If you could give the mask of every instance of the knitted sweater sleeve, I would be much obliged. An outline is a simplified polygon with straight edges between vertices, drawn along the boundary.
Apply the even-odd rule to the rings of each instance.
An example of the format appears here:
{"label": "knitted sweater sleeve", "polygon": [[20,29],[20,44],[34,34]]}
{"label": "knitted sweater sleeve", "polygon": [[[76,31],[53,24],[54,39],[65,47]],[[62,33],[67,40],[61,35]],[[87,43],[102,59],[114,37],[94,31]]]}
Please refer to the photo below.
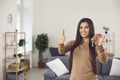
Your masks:
{"label": "knitted sweater sleeve", "polygon": [[107,63],[108,58],[106,54],[105,53],[103,46],[96,46],[96,51],[100,62],[104,64],[105,63]]}
{"label": "knitted sweater sleeve", "polygon": [[73,41],[69,41],[67,44],[63,45],[65,44],[58,44],[58,50],[60,54],[64,54],[71,50],[71,49],[74,44],[74,40],[71,40]]}

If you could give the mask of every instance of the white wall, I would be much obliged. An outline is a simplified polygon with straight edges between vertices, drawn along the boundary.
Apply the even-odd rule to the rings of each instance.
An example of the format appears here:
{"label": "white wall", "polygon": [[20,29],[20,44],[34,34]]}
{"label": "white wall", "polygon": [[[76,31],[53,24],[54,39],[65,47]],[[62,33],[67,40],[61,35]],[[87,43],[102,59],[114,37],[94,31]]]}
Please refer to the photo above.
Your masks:
{"label": "white wall", "polygon": [[[0,15],[1,13],[0,18],[0,39],[1,37],[0,44],[1,44],[0,49],[0,53],[1,51],[0,56],[0,80],[3,80],[3,69],[4,65],[3,67],[4,63],[3,65],[4,61],[3,63],[4,55],[4,32],[9,31],[15,31],[16,27],[16,0],[0,0]],[[7,16],[10,12],[13,16],[13,21],[10,25],[7,21]]]}
{"label": "white wall", "polygon": [[[66,42],[70,40],[75,38],[77,25],[80,19],[84,17],[88,17],[92,19],[94,23],[95,27],[96,33],[98,32],[102,32],[103,34],[103,28],[101,27],[105,26],[110,27],[110,33],[115,32],[115,54],[120,57],[120,48],[119,50],[120,44],[120,37],[117,35],[120,34],[119,30],[120,22],[120,0],[35,0],[34,5],[34,24],[33,31],[34,41],[37,35],[37,34],[42,33],[48,33],[49,39],[49,46],[57,46],[58,36],[59,38],[60,33],[63,28],[65,29],[66,38]],[[35,48],[34,50],[34,57],[36,57],[37,57],[37,52]],[[49,51],[48,49],[44,55],[47,56],[51,56],[49,55]],[[34,66],[36,63],[37,59],[35,58],[34,59]]]}

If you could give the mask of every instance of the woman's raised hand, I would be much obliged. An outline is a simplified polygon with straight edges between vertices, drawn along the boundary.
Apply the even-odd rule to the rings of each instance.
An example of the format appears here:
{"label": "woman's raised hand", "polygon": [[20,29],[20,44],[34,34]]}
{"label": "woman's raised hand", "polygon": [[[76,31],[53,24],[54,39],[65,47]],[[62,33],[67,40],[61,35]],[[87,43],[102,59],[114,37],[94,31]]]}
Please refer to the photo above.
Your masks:
{"label": "woman's raised hand", "polygon": [[91,39],[95,44],[97,46],[101,46],[103,42],[104,38],[105,37],[101,34],[97,34]]}
{"label": "woman's raised hand", "polygon": [[61,35],[59,39],[59,44],[64,44],[65,38],[65,32],[63,28]]}

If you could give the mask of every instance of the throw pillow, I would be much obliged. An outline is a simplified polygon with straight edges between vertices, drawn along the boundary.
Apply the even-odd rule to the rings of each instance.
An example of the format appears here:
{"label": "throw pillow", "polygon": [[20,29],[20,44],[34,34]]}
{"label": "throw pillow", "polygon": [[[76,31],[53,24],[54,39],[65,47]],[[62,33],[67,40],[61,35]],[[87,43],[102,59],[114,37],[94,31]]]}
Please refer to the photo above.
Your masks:
{"label": "throw pillow", "polygon": [[111,67],[110,74],[112,76],[120,76],[120,70],[118,70],[120,67],[120,60],[118,59],[113,59]]}
{"label": "throw pillow", "polygon": [[65,65],[63,63],[59,58],[57,58],[53,60],[46,63],[49,68],[58,76],[62,75],[69,72]]}

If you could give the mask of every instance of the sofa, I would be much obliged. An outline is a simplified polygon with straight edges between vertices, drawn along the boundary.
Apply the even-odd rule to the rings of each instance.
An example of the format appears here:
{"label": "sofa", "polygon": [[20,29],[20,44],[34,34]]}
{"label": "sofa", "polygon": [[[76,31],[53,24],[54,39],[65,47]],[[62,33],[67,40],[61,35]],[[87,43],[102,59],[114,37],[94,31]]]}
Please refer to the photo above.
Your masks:
{"label": "sofa", "polygon": [[[98,59],[97,58],[98,72],[98,80],[120,80],[120,76],[109,76],[109,74],[111,69],[112,59],[114,58],[108,58],[108,62],[105,64],[100,63]],[[58,76],[50,69],[49,69],[42,75],[44,76],[44,80],[69,80],[70,78],[70,74],[69,73],[63,74],[65,75]],[[56,57],[52,57],[48,58],[48,62],[57,58],[59,58],[68,69],[69,65],[69,56],[58,56]]]}

